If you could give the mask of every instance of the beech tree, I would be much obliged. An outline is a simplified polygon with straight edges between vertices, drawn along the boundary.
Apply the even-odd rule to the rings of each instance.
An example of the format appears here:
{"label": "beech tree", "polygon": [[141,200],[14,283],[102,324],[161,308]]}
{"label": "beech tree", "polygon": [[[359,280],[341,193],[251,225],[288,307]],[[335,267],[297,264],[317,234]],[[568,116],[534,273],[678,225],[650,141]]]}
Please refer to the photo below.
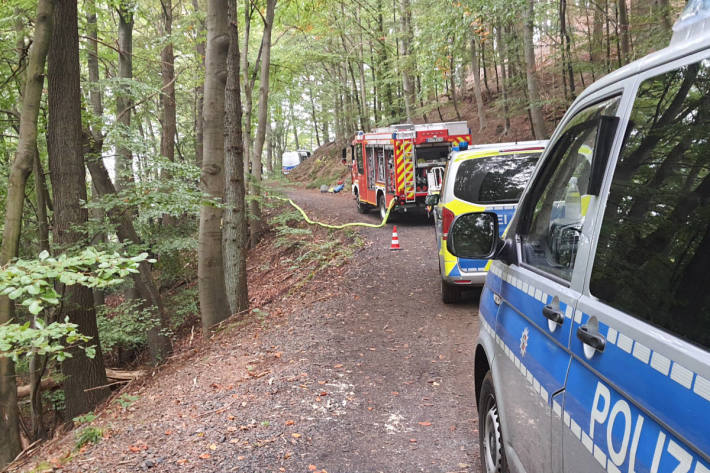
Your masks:
{"label": "beech tree", "polygon": [[[85,244],[84,236],[75,228],[88,222],[88,210],[81,204],[87,200],[85,171],[82,146],[82,133],[78,25],[76,0],[56,0],[53,18],[53,28],[48,56],[48,102],[49,116],[47,140],[54,206],[54,243],[60,251]],[[101,349],[99,343],[96,316],[91,288],[76,285],[65,287],[62,312],[77,326],[80,333],[90,338],[96,346],[96,355],[90,359],[83,350],[76,349],[72,351],[72,357],[62,361],[62,371],[65,378],[63,387],[66,399],[66,414],[70,418],[88,411],[109,394],[108,389],[93,389],[107,384]]]}
{"label": "beech tree", "polygon": [[[2,244],[0,251],[0,266],[4,266],[18,255],[25,195],[25,186],[35,160],[37,145],[37,125],[45,73],[45,64],[51,37],[54,0],[40,0],[37,5],[36,25],[33,43],[29,58],[22,104],[19,139],[16,153],[11,167],[8,181]],[[16,387],[14,363],[9,357],[0,356],[0,468],[14,459],[21,449],[18,422]],[[0,298],[0,324],[9,323],[12,317],[12,307],[8,297],[3,294]]]}
{"label": "beech tree", "polygon": [[213,200],[202,205],[200,212],[198,259],[198,275],[200,306],[203,330],[207,333],[210,328],[228,317],[229,307],[226,292],[223,263],[221,220],[223,212],[220,206],[224,195],[225,91],[227,73],[226,62],[229,45],[227,0],[208,0],[206,21],[207,35],[205,67],[203,126],[203,138],[204,146],[201,182],[204,192]]}

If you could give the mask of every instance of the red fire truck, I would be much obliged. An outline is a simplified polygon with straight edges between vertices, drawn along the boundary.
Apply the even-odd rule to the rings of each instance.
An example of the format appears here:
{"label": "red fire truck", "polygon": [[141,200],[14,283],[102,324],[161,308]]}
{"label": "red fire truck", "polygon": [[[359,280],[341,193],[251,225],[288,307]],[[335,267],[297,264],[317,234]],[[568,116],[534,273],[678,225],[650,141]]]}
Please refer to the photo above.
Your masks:
{"label": "red fire truck", "polygon": [[414,207],[423,207],[428,188],[427,171],[432,168],[446,165],[448,155],[453,147],[457,147],[463,142],[470,143],[471,139],[470,130],[465,121],[416,125],[405,124],[379,128],[367,133],[358,132],[351,145],[351,157],[352,192],[357,204],[358,211],[365,213],[371,209],[378,208],[383,219],[392,200],[396,201],[393,211],[406,211]]}

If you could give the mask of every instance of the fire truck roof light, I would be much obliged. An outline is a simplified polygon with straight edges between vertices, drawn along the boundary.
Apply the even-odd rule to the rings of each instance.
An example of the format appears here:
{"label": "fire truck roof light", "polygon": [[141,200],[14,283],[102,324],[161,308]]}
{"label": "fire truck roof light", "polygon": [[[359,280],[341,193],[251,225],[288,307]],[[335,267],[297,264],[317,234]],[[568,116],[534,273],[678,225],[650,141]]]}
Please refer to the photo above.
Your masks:
{"label": "fire truck roof light", "polygon": [[695,40],[710,33],[710,0],[689,0],[685,9],[673,27],[674,32],[671,41],[671,45],[675,45],[684,42]]}

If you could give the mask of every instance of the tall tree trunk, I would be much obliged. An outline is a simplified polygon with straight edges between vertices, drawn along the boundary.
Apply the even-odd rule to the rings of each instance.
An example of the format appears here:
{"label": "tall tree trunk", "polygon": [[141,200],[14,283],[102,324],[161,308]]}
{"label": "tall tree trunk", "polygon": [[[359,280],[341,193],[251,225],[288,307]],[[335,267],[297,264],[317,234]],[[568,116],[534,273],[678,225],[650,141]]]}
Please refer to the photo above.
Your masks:
{"label": "tall tree trunk", "polygon": [[121,128],[120,136],[122,142],[117,145],[117,156],[115,164],[116,174],[116,185],[119,190],[133,182],[132,151],[125,143],[129,138],[130,133],[132,109],[133,105],[131,86],[125,83],[133,79],[132,54],[132,40],[134,20],[134,13],[132,7],[125,2],[121,2],[117,11],[119,19],[118,41],[119,57],[119,66],[118,77],[125,82],[120,85],[116,98],[116,120]]}
{"label": "tall tree trunk", "polygon": [[456,95],[455,80],[455,73],[454,68],[455,68],[453,51],[450,51],[449,58],[449,77],[451,98],[453,103],[457,119],[457,120],[461,120],[461,115],[459,111],[457,99]]}
{"label": "tall tree trunk", "polygon": [[38,241],[40,250],[45,251],[50,251],[49,240],[49,224],[47,211],[49,203],[47,197],[48,192],[47,190],[44,169],[42,165],[37,147],[35,146],[33,162],[33,170],[35,181],[35,194],[37,206],[38,234]]}
{"label": "tall tree trunk", "polygon": [[530,116],[533,128],[534,134],[537,139],[543,139],[547,138],[547,132],[541,108],[538,81],[536,75],[536,62],[534,48],[534,0],[527,0],[525,11],[524,35],[524,42],[527,83]]}
{"label": "tall tree trunk", "polygon": [[658,16],[659,15],[662,21],[662,25],[667,32],[671,32],[672,28],[671,17],[671,9],[669,0],[654,0],[659,10]]}
{"label": "tall tree trunk", "polygon": [[243,107],[244,111],[243,122],[244,127],[243,136],[244,172],[245,176],[249,176],[251,172],[252,130],[253,98],[253,90],[254,82],[250,76],[249,65],[249,47],[251,27],[251,19],[254,6],[252,0],[244,0],[244,20],[245,24],[243,49],[240,57],[241,63],[241,72],[243,75],[241,82],[243,88],[244,100]]}
{"label": "tall tree trunk", "polygon": [[508,136],[510,129],[510,118],[508,98],[508,81],[509,75],[506,71],[506,44],[503,40],[503,29],[502,24],[500,21],[496,29],[496,37],[501,69],[501,80],[503,100],[504,116],[504,128],[503,135]]}
{"label": "tall tree trunk", "polygon": [[377,67],[379,80],[381,84],[378,88],[383,91],[381,103],[384,103],[383,111],[385,120],[391,120],[395,118],[394,100],[392,86],[391,82],[385,77],[385,73],[388,69],[388,63],[387,46],[385,40],[386,36],[383,15],[383,7],[382,0],[377,0],[377,34],[379,39],[378,58],[378,63]]}
{"label": "tall tree trunk", "polygon": [[575,85],[571,53],[571,41],[567,26],[567,0],[559,0],[560,30],[561,46],[563,82],[569,85],[569,97],[565,91],[567,97],[571,102],[576,96]]}
{"label": "tall tree trunk", "polygon": [[591,56],[590,58],[593,65],[597,65],[601,62],[603,46],[603,31],[604,17],[606,14],[606,8],[605,6],[606,0],[598,0],[592,3],[593,9],[594,9],[593,22],[591,46]]}
{"label": "tall tree trunk", "polygon": [[[252,158],[252,173],[255,184],[253,194],[257,196],[261,195],[262,167],[262,158],[268,114],[268,100],[270,73],[271,37],[277,0],[267,0],[261,49],[260,80],[257,125],[254,148]],[[264,225],[262,221],[261,207],[258,199],[251,199],[251,218],[253,219],[250,232],[251,246],[256,246],[263,232]]]}
{"label": "tall tree trunk", "polygon": [[[207,31],[204,112],[204,149],[201,179],[203,191],[218,202],[222,202],[224,191],[224,125],[226,70],[226,62],[229,45],[227,6],[227,0],[208,0],[206,21]],[[229,316],[229,306],[226,293],[223,264],[221,222],[223,211],[218,207],[207,204],[201,206],[198,251],[198,279],[201,314],[204,335],[208,336],[209,329]]]}
{"label": "tall tree trunk", "polygon": [[481,89],[480,66],[479,57],[477,43],[478,45],[478,36],[473,32],[471,39],[472,69],[474,81],[474,94],[476,102],[478,118],[479,118],[479,131],[486,129],[486,119]]}
{"label": "tall tree trunk", "polygon": [[619,21],[619,27],[621,46],[621,58],[622,64],[628,63],[631,57],[631,44],[629,26],[629,22],[628,9],[626,4],[626,0],[616,0],[618,9]]}
{"label": "tall tree trunk", "polygon": [[[53,0],[38,0],[33,44],[30,52],[21,110],[19,137],[15,158],[11,165],[8,182],[2,243],[0,250],[0,265],[4,266],[18,254],[25,195],[26,182],[34,162],[37,148],[37,124],[44,81],[45,64],[52,31]],[[14,363],[7,357],[0,357],[0,468],[12,461],[21,450],[18,422],[17,395]],[[12,317],[11,302],[7,296],[0,296],[0,324],[8,323]]]}
{"label": "tall tree trunk", "polygon": [[[83,237],[75,228],[88,222],[88,213],[81,203],[87,199],[85,170],[83,161],[81,135],[82,130],[80,84],[79,50],[76,0],[57,0],[53,18],[54,25],[48,58],[49,115],[47,141],[54,206],[54,240],[60,252],[76,245],[81,245]],[[83,350],[73,348],[72,357],[62,362],[62,373],[65,377],[64,386],[67,419],[89,411],[111,392],[107,389],[90,389],[107,384],[98,332],[91,288],[75,285],[63,288],[63,309],[60,317],[67,316],[71,322],[75,323],[82,334],[91,337],[89,344],[97,346],[94,359],[88,358]]]}
{"label": "tall tree trunk", "polygon": [[[162,113],[161,125],[162,129],[160,145],[161,155],[171,161],[175,159],[176,113],[174,57],[172,39],[172,31],[173,11],[172,0],[161,0],[163,23],[163,33],[168,37],[168,41],[161,51],[160,57],[161,61],[162,88],[160,98]],[[162,219],[164,225],[171,226],[176,225],[177,221],[174,216],[164,215]],[[163,171],[163,178],[168,181],[171,177],[170,173]]]}
{"label": "tall tree trunk", "polygon": [[[90,121],[89,128],[91,143],[89,147],[95,156],[100,157],[102,153],[103,135],[100,119],[103,114],[102,94],[99,87],[98,42],[96,0],[87,0],[86,5],[87,11],[86,15],[88,43],[87,48],[87,59],[89,82],[89,100],[94,120]],[[104,210],[97,207],[89,210],[90,219],[97,221],[104,221]],[[105,303],[104,291],[96,288],[93,292],[95,306],[99,306]],[[107,235],[104,231],[93,236],[91,244],[107,241]],[[94,184],[92,190],[91,200],[98,201],[98,193]]]}
{"label": "tall tree trunk", "polygon": [[294,103],[291,94],[289,94],[289,111],[291,120],[293,127],[293,132],[295,145],[296,149],[300,149],[298,129],[293,110],[294,110]]}
{"label": "tall tree trunk", "polygon": [[[196,165],[201,168],[203,159],[203,118],[204,96],[204,82],[200,79],[199,85],[195,86],[195,143]],[[196,36],[198,39],[196,46],[196,53],[198,61],[204,70],[205,62],[205,45],[204,41],[200,39],[204,32],[204,24],[199,20],[196,29],[197,31]],[[192,0],[193,8],[196,13],[202,11],[197,0]]]}
{"label": "tall tree trunk", "polygon": [[225,201],[223,234],[225,282],[231,313],[236,314],[249,308],[246,264],[247,258],[248,234],[245,195],[246,190],[243,169],[242,109],[240,83],[240,61],[237,13],[237,0],[228,0],[229,36],[229,50],[226,63],[227,75],[225,94],[225,131],[224,136],[225,158]]}
{"label": "tall tree trunk", "polygon": [[311,116],[314,130],[316,137],[316,142],[318,147],[321,147],[321,142],[318,127],[318,123],[315,102],[312,83],[309,77],[309,95],[311,107]]}
{"label": "tall tree trunk", "polygon": [[408,123],[413,123],[413,116],[414,100],[412,74],[413,62],[411,55],[411,46],[413,34],[411,20],[411,9],[410,0],[400,0],[401,13],[400,18],[400,61],[401,67],[400,71],[402,78],[402,84],[406,115]]}
{"label": "tall tree trunk", "polygon": [[269,176],[273,178],[274,163],[273,162],[273,129],[270,115],[267,120],[266,133],[265,141],[266,147],[266,156],[267,172]]}

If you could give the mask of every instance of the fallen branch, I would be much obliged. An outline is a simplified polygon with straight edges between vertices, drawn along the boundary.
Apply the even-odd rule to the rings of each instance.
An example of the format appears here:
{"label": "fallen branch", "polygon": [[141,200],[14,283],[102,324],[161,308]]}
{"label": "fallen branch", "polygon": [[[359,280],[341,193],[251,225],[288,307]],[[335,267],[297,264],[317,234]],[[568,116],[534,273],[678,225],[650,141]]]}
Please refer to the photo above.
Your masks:
{"label": "fallen branch", "polygon": [[118,380],[128,380],[128,381],[142,377],[146,375],[146,372],[142,370],[127,371],[123,370],[118,370],[107,368],[106,373],[107,378]]}
{"label": "fallen branch", "polygon": [[[51,378],[47,378],[41,381],[40,390],[48,390],[53,389],[61,385],[55,380]],[[18,399],[30,396],[32,389],[32,385],[25,385],[17,387],[17,395]]]}

